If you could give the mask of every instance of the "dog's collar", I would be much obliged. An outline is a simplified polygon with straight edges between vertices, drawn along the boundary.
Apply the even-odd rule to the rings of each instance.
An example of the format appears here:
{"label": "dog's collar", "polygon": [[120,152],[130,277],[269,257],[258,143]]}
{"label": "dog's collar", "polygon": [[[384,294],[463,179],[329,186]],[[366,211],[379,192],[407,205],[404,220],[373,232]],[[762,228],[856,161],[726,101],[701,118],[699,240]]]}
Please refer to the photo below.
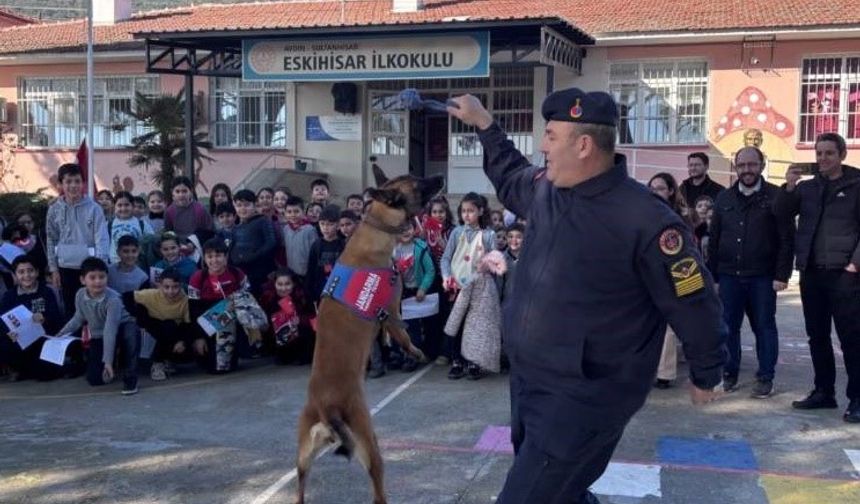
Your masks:
{"label": "dog's collar", "polygon": [[368,213],[365,216],[363,222],[376,229],[388,234],[397,235],[403,233],[408,227],[406,221],[402,224],[398,226],[393,226],[382,221]]}

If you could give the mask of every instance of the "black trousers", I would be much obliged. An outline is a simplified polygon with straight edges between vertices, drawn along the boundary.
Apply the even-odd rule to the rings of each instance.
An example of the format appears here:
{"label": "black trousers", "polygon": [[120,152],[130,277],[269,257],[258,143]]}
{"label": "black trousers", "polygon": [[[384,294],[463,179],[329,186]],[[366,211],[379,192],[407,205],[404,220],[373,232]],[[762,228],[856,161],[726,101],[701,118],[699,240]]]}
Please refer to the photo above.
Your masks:
{"label": "black trousers", "polygon": [[61,284],[61,294],[63,299],[65,311],[65,320],[69,320],[74,314],[76,309],[75,304],[75,297],[77,292],[82,286],[80,278],[80,269],[59,268]]}
{"label": "black trousers", "polygon": [[535,441],[536,437],[546,433],[529,433],[523,421],[521,414],[529,399],[524,393],[524,381],[515,373],[511,373],[511,436],[515,454],[514,463],[508,473],[504,487],[496,504],[585,504],[593,501],[588,489],[604,472],[623,433],[623,427],[608,427],[601,429],[579,426],[573,421],[564,441],[578,447],[565,461],[550,455],[541,449]]}
{"label": "black trousers", "polygon": [[179,324],[174,321],[165,321],[154,319],[150,319],[146,322],[141,324],[144,329],[157,341],[152,356],[153,362],[164,362],[170,359],[174,355],[173,348],[180,341],[185,344],[185,354],[191,354],[193,350],[194,338],[196,333],[191,325],[183,323]]}
{"label": "black trousers", "polygon": [[836,332],[840,342],[848,378],[846,394],[849,399],[860,399],[860,274],[839,270],[826,270],[809,268],[801,273],[800,288],[803,311],[815,376],[815,387],[831,394],[835,392],[836,369],[831,337],[831,325],[835,325]]}

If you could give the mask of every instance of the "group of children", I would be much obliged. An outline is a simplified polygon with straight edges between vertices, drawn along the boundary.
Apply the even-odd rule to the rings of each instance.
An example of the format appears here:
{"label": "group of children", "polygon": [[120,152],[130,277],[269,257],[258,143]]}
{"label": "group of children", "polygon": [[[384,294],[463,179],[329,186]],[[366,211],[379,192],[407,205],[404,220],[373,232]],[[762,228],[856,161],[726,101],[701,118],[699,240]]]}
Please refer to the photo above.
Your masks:
{"label": "group of children", "polygon": [[[91,385],[105,385],[121,375],[124,395],[138,391],[137,368],[139,357],[150,359],[152,380],[166,380],[176,364],[196,361],[211,373],[232,372],[240,357],[253,358],[270,353],[281,363],[308,363],[312,359],[316,311],[330,273],[370,203],[369,195],[349,195],[344,209],[330,203],[328,182],[320,178],[312,183],[309,205],[286,188],[232,191],[222,183],[212,188],[208,209],[196,200],[191,182],[182,176],[174,180],[169,204],[161,191],[152,191],[146,199],[126,193],[98,192],[94,201],[84,194],[81,167],[69,163],[58,168],[62,193],[46,212],[43,248],[31,214],[31,229],[15,222],[15,239],[4,229],[3,238],[21,251],[7,266],[6,291],[0,302],[0,315],[22,305],[33,313],[33,322],[42,324],[46,336],[21,349],[15,327],[0,326],[0,368],[6,368],[12,377],[44,379],[85,375]],[[491,210],[485,197],[469,192],[458,205],[456,224],[447,200],[440,196],[399,236],[392,258],[404,286],[403,297],[424,303],[429,293],[438,293],[438,315],[406,321],[412,341],[439,365],[450,365],[449,378],[479,379],[488,370],[498,372],[502,357],[479,349],[501,347],[497,306],[510,296],[525,229],[522,222],[509,222],[505,228],[503,213]],[[372,352],[367,376],[377,378],[392,369],[415,370],[419,364],[392,346],[381,333]],[[76,335],[61,366],[38,358],[48,335]],[[503,252],[508,271],[495,277],[481,266],[481,258],[494,249]],[[470,293],[470,284],[481,285],[481,296]],[[496,311],[485,310],[489,299]]]}

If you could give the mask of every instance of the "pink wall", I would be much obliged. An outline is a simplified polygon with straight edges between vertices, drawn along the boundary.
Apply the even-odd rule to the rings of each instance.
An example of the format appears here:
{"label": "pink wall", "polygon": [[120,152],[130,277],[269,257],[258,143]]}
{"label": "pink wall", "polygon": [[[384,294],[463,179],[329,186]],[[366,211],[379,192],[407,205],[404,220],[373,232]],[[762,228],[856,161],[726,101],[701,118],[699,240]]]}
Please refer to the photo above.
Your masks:
{"label": "pink wall", "polygon": [[[668,165],[678,162],[679,154],[699,150],[730,159],[733,153],[743,145],[743,131],[753,126],[763,131],[764,141],[762,148],[770,162],[770,176],[777,180],[782,177],[788,162],[814,161],[814,152],[808,145],[798,145],[800,103],[800,78],[802,58],[820,55],[855,54],[860,46],[860,40],[777,41],[774,50],[772,70],[767,72],[757,70],[746,72],[740,69],[742,54],[742,42],[666,46],[612,47],[607,50],[608,61],[629,60],[650,60],[663,58],[704,59],[709,63],[708,114],[709,124],[707,142],[700,146],[689,146],[674,148],[656,148],[648,153],[649,163]],[[847,163],[860,167],[860,143],[849,149]],[[764,65],[769,59],[769,50],[758,49],[756,54]],[[727,160],[717,160],[717,171],[729,169]],[[735,132],[731,132],[733,116],[743,120]],[[754,109],[745,116],[739,112],[747,104]],[[756,118],[760,112],[767,116],[764,123],[757,123]],[[755,110],[767,101],[772,106],[764,110]],[[659,159],[659,151],[666,152],[664,159]],[[785,124],[780,131],[776,127],[777,122]],[[721,135],[720,127],[727,131]],[[751,95],[756,103],[750,103]],[[725,115],[726,123],[720,123]]]}

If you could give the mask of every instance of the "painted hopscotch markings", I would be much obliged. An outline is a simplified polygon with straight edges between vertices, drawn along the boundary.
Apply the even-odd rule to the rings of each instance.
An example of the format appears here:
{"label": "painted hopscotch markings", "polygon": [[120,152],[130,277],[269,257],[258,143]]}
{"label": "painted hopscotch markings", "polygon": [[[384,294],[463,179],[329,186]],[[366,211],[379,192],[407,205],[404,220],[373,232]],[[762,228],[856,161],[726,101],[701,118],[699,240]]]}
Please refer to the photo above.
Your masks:
{"label": "painted hopscotch markings", "polygon": [[844,504],[860,502],[860,482],[854,481],[834,481],[803,479],[782,476],[764,475],[760,477],[760,485],[764,490],[770,504]]}
{"label": "painted hopscotch markings", "polygon": [[749,470],[758,470],[758,464],[750,444],[744,441],[701,439],[673,437],[661,437],[658,441],[657,451],[658,461],[662,464],[711,467],[728,469]]}
{"label": "painted hopscotch markings", "polygon": [[859,477],[860,475],[860,450],[855,450],[845,449],[844,451],[851,462]]}
{"label": "painted hopscotch markings", "polygon": [[[614,462],[610,462],[605,472],[592,487],[592,491],[602,495],[643,498],[649,495],[661,498],[661,469],[660,465]],[[510,440],[510,426],[491,426],[486,428],[473,448],[474,451],[507,454],[513,454],[513,447]]]}

